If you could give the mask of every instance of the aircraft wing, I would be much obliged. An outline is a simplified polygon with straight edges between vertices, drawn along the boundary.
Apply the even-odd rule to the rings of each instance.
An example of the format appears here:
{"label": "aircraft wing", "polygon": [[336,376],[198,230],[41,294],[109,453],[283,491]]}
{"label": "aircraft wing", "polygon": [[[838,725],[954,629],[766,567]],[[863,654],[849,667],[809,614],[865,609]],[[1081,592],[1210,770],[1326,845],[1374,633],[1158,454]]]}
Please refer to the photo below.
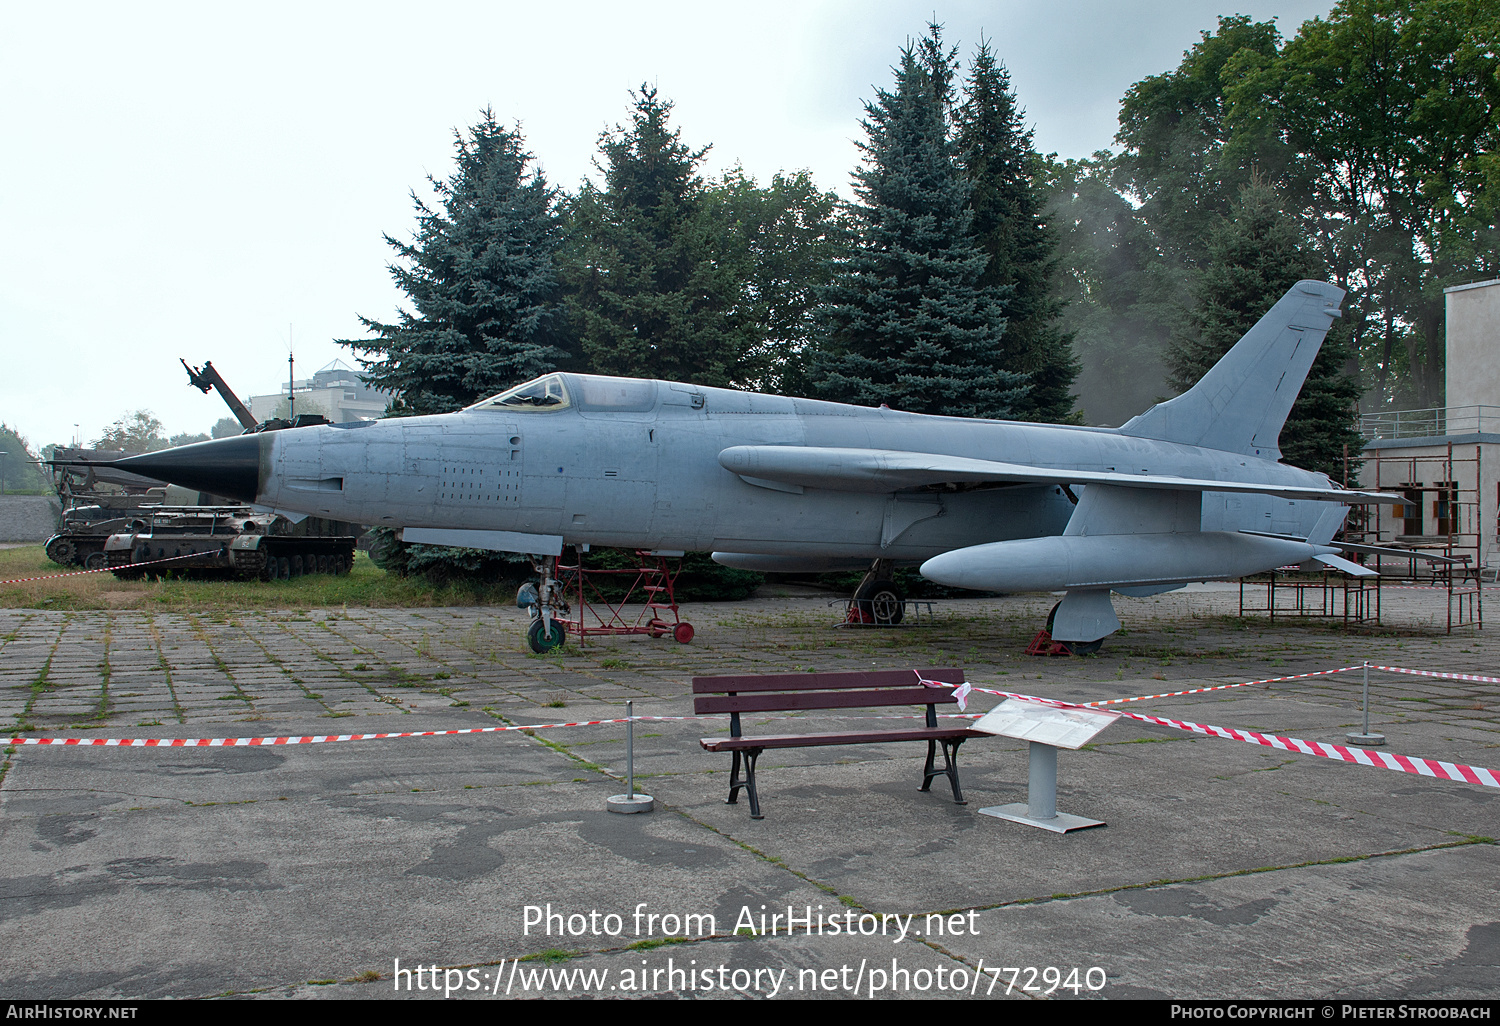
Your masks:
{"label": "aircraft wing", "polygon": [[1160,475],[1089,471],[1033,466],[937,454],[871,449],[772,445],[726,447],[719,455],[720,465],[753,483],[771,487],[778,485],[876,493],[950,484],[1108,485],[1159,490],[1264,494],[1284,498],[1352,504],[1378,503],[1399,504],[1409,500],[1395,494],[1226,480],[1206,480]]}

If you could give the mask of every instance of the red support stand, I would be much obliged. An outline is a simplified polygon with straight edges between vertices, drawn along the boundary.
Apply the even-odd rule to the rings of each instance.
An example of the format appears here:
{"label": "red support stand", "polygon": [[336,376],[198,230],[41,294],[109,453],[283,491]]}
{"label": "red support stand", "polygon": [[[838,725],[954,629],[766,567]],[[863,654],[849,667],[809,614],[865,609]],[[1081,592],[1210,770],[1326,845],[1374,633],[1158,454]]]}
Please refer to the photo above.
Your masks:
{"label": "red support stand", "polygon": [[[591,635],[648,635],[654,638],[669,635],[681,644],[689,643],[695,634],[693,626],[680,618],[674,591],[675,578],[680,571],[681,558],[669,567],[668,558],[643,550],[637,550],[638,566],[617,569],[583,568],[582,554],[575,551],[576,561],[572,566],[557,563],[555,575],[563,589],[574,601],[575,618],[553,617],[565,631],[580,638]],[[616,602],[605,597],[600,581],[629,579],[625,595]],[[631,620],[624,610],[633,602],[641,604],[640,612]]]}
{"label": "red support stand", "polygon": [[1025,654],[1032,656],[1071,656],[1074,652],[1064,643],[1054,641],[1047,629],[1041,629],[1036,634],[1026,649]]}

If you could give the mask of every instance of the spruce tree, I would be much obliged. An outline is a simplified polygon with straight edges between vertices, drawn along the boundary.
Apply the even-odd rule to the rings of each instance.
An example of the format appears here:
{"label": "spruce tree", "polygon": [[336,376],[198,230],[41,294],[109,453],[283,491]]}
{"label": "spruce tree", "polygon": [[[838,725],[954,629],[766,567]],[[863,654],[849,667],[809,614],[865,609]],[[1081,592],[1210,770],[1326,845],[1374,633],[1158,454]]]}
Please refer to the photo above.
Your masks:
{"label": "spruce tree", "polygon": [[848,209],[852,238],[835,267],[834,279],[825,291],[813,379],[820,397],[869,407],[883,403],[912,412],[998,418],[1010,416],[1026,393],[1027,377],[1004,369],[1001,347],[1005,316],[1003,291],[981,282],[988,260],[972,236],[968,186],[954,159],[949,139],[942,81],[936,84],[912,45],[903,50],[894,93],[879,89],[876,101],[866,105],[865,166],[855,172],[857,202]]}
{"label": "spruce tree", "polygon": [[742,302],[744,262],[735,255],[721,205],[703,203],[704,184],[696,171],[707,150],[689,148],[669,124],[672,104],[645,85],[634,96],[631,123],[601,137],[602,191],[586,181],[569,214],[567,272],[571,288],[570,311],[588,367],[600,373],[690,381],[713,386],[742,385],[754,380],[758,363],[752,357],[759,335],[751,313]]}
{"label": "spruce tree", "polygon": [[[1276,191],[1263,182],[1254,181],[1242,188],[1231,218],[1225,219],[1212,231],[1206,247],[1208,261],[1196,284],[1197,309],[1192,315],[1192,331],[1175,336],[1167,354],[1172,385],[1186,391],[1299,280],[1322,278],[1325,269],[1308,246],[1295,219],[1283,211]],[[1357,455],[1363,444],[1356,425],[1360,383],[1346,370],[1351,361],[1345,331],[1336,326],[1324,343],[1282,431],[1280,447],[1287,463],[1342,479],[1344,447]]]}
{"label": "spruce tree", "polygon": [[1030,390],[1017,404],[1012,415],[1029,421],[1059,422],[1069,419],[1074,409],[1073,383],[1080,369],[1071,351],[1071,336],[1061,330],[1062,303],[1051,290],[1058,266],[1058,234],[1049,222],[1043,196],[1035,181],[1041,159],[1032,148],[1032,133],[1024,127],[1005,67],[997,64],[987,42],[982,41],[970,67],[964,104],[957,111],[956,147],[972,191],[973,231],[989,260],[980,284],[1008,291],[1006,329],[1001,345],[1001,365],[1030,375]]}
{"label": "spruce tree", "polygon": [[457,170],[446,182],[428,176],[439,203],[436,209],[413,193],[418,225],[412,244],[384,236],[399,256],[389,271],[414,308],[399,310],[395,324],[360,317],[376,338],[340,342],[369,357],[360,360],[373,387],[393,393],[392,416],[450,412],[554,368],[569,355],[561,345],[560,286],[554,260],[560,232],[554,194],[539,171],[530,170],[531,159],[518,132],[504,129],[488,109],[467,135],[455,130]]}

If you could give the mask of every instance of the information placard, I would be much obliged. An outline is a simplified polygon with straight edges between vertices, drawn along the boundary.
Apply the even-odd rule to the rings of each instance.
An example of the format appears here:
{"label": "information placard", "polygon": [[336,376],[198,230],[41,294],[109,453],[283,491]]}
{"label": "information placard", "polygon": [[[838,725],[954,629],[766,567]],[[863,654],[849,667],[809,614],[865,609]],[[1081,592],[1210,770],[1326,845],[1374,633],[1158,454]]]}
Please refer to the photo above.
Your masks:
{"label": "information placard", "polygon": [[988,733],[1074,750],[1078,749],[1119,718],[1120,713],[1081,706],[1059,707],[1022,699],[1010,698],[990,711],[974,723],[974,729]]}

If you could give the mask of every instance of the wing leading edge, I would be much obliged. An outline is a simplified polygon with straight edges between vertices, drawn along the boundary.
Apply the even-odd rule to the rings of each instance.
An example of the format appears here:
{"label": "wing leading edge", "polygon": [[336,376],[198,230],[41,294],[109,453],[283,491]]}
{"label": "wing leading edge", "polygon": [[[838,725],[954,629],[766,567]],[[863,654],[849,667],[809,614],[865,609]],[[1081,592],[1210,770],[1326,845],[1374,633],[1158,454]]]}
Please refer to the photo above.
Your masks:
{"label": "wing leading edge", "polygon": [[1395,504],[1407,501],[1404,497],[1385,493],[1236,481],[1195,479],[1171,476],[1088,471],[1041,467],[936,454],[892,450],[774,445],[732,446],[719,453],[719,462],[726,469],[763,487],[767,481],[800,487],[879,493],[930,486],[1004,484],[1106,485],[1169,491],[1251,493],[1291,499],[1358,504],[1372,503]]}

